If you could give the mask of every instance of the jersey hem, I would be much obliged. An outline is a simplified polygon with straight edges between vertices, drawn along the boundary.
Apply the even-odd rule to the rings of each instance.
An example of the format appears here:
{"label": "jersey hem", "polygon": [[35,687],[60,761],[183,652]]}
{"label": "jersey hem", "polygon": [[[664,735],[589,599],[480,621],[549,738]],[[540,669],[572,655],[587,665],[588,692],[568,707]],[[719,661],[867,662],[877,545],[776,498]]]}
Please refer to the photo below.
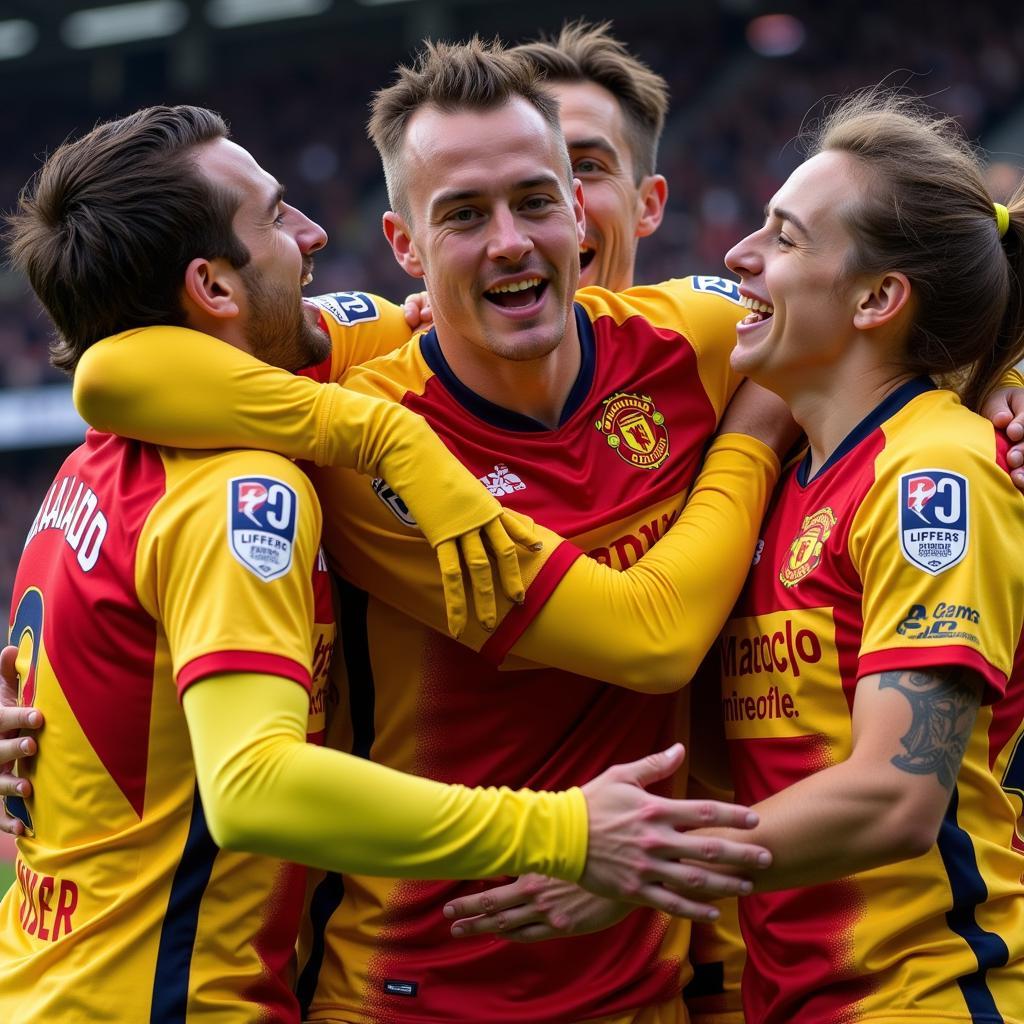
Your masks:
{"label": "jersey hem", "polygon": [[239,651],[219,651],[197,657],[184,665],[177,675],[177,685],[179,700],[188,687],[201,680],[215,674],[232,673],[257,673],[285,678],[300,684],[307,692],[311,690],[312,681],[308,669],[293,659],[263,652]]}

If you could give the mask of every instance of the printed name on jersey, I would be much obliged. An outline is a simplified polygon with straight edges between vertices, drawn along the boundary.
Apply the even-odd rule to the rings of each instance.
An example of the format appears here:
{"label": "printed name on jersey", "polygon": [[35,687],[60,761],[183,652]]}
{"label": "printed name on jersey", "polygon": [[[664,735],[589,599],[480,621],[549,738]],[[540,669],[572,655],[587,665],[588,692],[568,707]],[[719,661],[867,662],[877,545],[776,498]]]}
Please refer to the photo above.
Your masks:
{"label": "printed name on jersey", "polygon": [[603,401],[604,409],[601,419],[594,426],[605,435],[608,444],[621,458],[634,467],[651,470],[656,469],[665,462],[669,454],[669,436],[664,423],[664,417],[655,407],[650,396],[616,392]]}
{"label": "printed name on jersey", "polygon": [[108,520],[100,506],[98,497],[92,489],[73,476],[62,476],[53,482],[29,530],[25,546],[40,532],[54,528],[62,533],[67,544],[76,554],[77,562],[84,572],[90,572],[98,562],[108,530]]}
{"label": "printed name on jersey", "polygon": [[370,483],[377,496],[389,509],[398,521],[413,529],[418,528],[418,524],[403,501],[383,478],[374,478]]}
{"label": "printed name on jersey", "polygon": [[721,296],[739,305],[742,303],[738,282],[716,276],[706,276],[694,275],[689,280],[694,291],[709,293]]}
{"label": "printed name on jersey", "polygon": [[287,575],[292,565],[298,502],[296,491],[282,481],[266,477],[237,477],[228,481],[228,499],[227,520],[229,547],[236,560],[265,583]]}
{"label": "printed name on jersey", "polygon": [[817,568],[821,561],[823,547],[837,523],[836,517],[832,509],[826,506],[803,519],[801,529],[792,542],[779,571],[779,580],[787,589],[795,586]]}
{"label": "printed name on jersey", "polygon": [[341,326],[351,326],[357,323],[375,321],[380,318],[380,313],[373,299],[366,293],[352,291],[333,293],[314,297],[309,300],[323,311],[327,313]]}
{"label": "printed name on jersey", "polygon": [[968,546],[969,530],[968,507],[969,498],[968,481],[962,475],[942,469],[924,469],[901,474],[898,484],[899,505],[898,510],[901,550],[907,562],[934,576],[958,564],[965,556]]}
{"label": "printed name on jersey", "polygon": [[938,602],[930,613],[925,606],[916,604],[911,606],[906,616],[897,626],[896,633],[911,641],[924,640],[936,640],[943,641],[964,640],[975,644],[979,643],[979,636],[969,628],[980,623],[982,614],[971,606],[942,602]]}

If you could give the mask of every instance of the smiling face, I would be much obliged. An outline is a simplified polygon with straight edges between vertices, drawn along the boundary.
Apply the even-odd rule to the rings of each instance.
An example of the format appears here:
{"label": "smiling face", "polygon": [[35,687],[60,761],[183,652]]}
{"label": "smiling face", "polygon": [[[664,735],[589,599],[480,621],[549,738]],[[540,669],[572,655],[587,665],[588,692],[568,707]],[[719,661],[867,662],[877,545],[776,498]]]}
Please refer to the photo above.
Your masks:
{"label": "smiling face", "polygon": [[385,229],[400,264],[413,276],[425,276],[439,334],[445,346],[468,346],[506,360],[523,361],[541,358],[556,350],[565,337],[579,274],[579,249],[583,236],[583,208],[569,181],[563,141],[529,102],[518,98],[495,110],[445,112],[430,106],[420,109],[408,122],[401,157],[408,221],[393,212],[386,215]]}
{"label": "smiling face", "polygon": [[247,151],[227,139],[219,139],[196,152],[198,169],[215,184],[238,196],[240,201],[232,223],[236,235],[250,252],[251,260],[236,271],[239,281],[239,314],[250,352],[266,362],[292,371],[323,361],[331,352],[330,338],[305,318],[300,288],[312,280],[313,254],[326,243],[325,231],[299,211],[283,201],[284,189],[275,178],[262,169]]}
{"label": "smiling face", "polygon": [[548,87],[559,101],[560,119],[575,176],[583,185],[586,214],[586,234],[581,254],[581,286],[597,285],[616,291],[632,287],[638,238],[651,234],[660,223],[665,201],[664,179],[654,175],[643,177],[638,184],[625,114],[615,96],[604,87],[593,82],[554,82]]}
{"label": "smiling face", "polygon": [[806,161],[794,172],[771,201],[764,225],[732,248],[725,257],[726,266],[741,279],[740,291],[752,312],[737,326],[737,343],[731,358],[734,369],[784,396],[803,385],[809,377],[837,366],[857,332],[855,317],[864,292],[864,282],[845,273],[854,242],[840,215],[857,201],[866,185],[852,155],[828,150]]}

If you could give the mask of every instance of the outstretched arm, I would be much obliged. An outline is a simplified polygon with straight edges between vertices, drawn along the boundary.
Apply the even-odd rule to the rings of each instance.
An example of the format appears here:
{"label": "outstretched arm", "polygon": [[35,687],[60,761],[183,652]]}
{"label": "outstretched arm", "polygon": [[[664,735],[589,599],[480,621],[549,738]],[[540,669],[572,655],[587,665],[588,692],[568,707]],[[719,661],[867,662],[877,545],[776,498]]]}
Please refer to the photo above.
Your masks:
{"label": "outstretched arm", "polygon": [[[188,688],[183,697],[201,793],[211,832],[218,845],[295,860],[331,870],[410,878],[475,878],[533,870],[579,882],[603,894],[661,906],[673,897],[661,884],[676,881],[687,871],[677,862],[699,854],[700,846],[678,830],[705,820],[742,827],[757,820],[746,809],[720,804],[668,800],[645,792],[644,786],[670,775],[682,762],[681,746],[630,765],[613,767],[582,788],[560,793],[465,788],[406,775],[367,760],[304,743],[309,701],[304,689],[287,679],[238,673],[210,677]],[[765,852],[740,841],[720,843],[721,862],[739,866],[754,864]]]}

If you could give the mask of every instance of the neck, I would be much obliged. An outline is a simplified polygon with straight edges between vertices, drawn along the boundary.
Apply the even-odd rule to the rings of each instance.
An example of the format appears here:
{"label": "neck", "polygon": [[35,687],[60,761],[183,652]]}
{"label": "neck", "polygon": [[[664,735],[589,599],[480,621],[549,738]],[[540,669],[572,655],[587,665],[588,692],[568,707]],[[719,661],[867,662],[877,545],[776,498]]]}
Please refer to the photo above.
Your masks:
{"label": "neck", "polygon": [[791,396],[784,394],[795,420],[807,435],[811,456],[810,475],[817,473],[852,430],[886,398],[914,376],[906,371],[889,366],[851,372],[829,371],[818,381],[801,381]]}
{"label": "neck", "polygon": [[438,343],[452,371],[460,381],[479,396],[498,406],[531,418],[551,429],[558,427],[566,402],[580,370],[582,355],[575,315],[570,314],[562,340],[546,355],[534,359],[520,360],[506,358],[475,344],[452,340],[440,323],[437,328]]}

